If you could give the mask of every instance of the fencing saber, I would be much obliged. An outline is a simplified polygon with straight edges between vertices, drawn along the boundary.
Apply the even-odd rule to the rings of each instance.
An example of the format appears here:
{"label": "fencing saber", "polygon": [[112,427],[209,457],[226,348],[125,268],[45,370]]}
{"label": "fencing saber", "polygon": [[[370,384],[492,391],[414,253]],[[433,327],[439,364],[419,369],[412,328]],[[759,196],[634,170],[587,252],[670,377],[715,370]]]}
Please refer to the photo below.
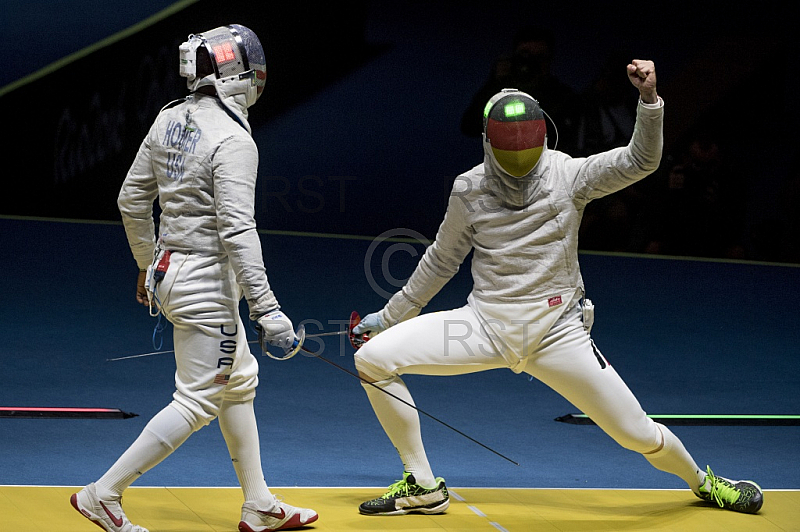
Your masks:
{"label": "fencing saber", "polygon": [[258,334],[258,341],[264,354],[276,360],[288,360],[297,354],[300,350],[313,355],[315,354],[302,347],[306,338],[314,338],[324,336],[342,335],[347,334],[353,348],[357,350],[369,340],[369,335],[366,333],[354,333],[353,329],[360,323],[361,319],[357,311],[353,311],[350,316],[347,330],[306,335],[305,328],[302,322],[295,332],[295,339],[291,347],[285,348],[283,355],[277,355],[272,353],[269,349],[269,345],[263,329],[259,323],[254,324]]}

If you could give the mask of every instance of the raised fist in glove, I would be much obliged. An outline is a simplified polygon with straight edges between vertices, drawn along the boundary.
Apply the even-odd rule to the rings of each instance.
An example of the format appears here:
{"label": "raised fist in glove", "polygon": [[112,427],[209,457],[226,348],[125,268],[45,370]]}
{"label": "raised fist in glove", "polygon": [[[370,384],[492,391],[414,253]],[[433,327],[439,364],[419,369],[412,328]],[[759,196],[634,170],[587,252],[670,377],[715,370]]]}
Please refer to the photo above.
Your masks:
{"label": "raised fist in glove", "polygon": [[275,310],[264,315],[258,319],[258,325],[262,328],[264,340],[271,345],[275,346],[284,350],[289,350],[297,339],[291,321],[284,313],[279,310]]}

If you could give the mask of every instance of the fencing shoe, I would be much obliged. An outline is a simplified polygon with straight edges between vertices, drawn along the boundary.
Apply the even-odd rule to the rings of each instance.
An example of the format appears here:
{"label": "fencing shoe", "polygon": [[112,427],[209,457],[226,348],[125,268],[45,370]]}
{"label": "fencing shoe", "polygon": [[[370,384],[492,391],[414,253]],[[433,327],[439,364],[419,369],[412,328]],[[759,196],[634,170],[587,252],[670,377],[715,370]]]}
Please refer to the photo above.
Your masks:
{"label": "fencing shoe", "polygon": [[96,493],[95,484],[91,483],[78,492],[72,495],[70,499],[71,505],[85,517],[108,532],[149,532],[145,528],[131,524],[122,509],[121,498],[106,500],[101,500]]}
{"label": "fencing shoe", "polygon": [[445,512],[449,505],[449,496],[444,479],[440,477],[436,478],[437,486],[433,488],[425,488],[417,484],[413,475],[404,471],[403,479],[391,485],[385,494],[378,498],[364,502],[359,507],[360,514],[369,515],[400,515],[413,512],[427,514],[437,514]]}
{"label": "fencing shoe", "polygon": [[756,513],[763,505],[763,493],[760,487],[752,481],[743,480],[735,481],[714,475],[708,466],[706,481],[700,488],[697,496],[706,501],[714,503],[723,508],[745,513]]}
{"label": "fencing shoe", "polygon": [[283,502],[278,501],[276,506],[270,512],[259,510],[253,503],[245,503],[242,507],[241,520],[237,528],[241,532],[268,532],[303,527],[312,523],[318,519],[318,515],[314,510],[292,506]]}

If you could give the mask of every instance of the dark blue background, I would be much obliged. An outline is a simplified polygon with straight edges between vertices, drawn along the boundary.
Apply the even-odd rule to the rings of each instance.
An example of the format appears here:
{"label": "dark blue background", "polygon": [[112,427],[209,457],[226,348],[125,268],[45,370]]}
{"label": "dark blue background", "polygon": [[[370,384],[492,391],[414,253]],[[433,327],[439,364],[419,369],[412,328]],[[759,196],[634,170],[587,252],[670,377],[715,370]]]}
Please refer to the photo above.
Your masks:
{"label": "dark blue background", "polygon": [[[800,260],[793,205],[797,202],[797,106],[793,104],[793,88],[798,85],[797,37],[784,3],[771,1],[734,6],[727,2],[677,2],[630,5],[589,2],[534,3],[511,0],[483,4],[365,1],[339,3],[273,4],[269,9],[243,1],[226,2],[224,11],[208,0],[190,3],[158,29],[158,42],[122,41],[109,56],[99,52],[0,98],[0,105],[22,129],[2,147],[12,179],[10,192],[0,202],[1,214],[118,220],[113,200],[143,133],[162,103],[186,93],[177,74],[176,43],[200,24],[226,24],[234,16],[262,31],[270,69],[265,97],[251,110],[255,137],[262,151],[257,216],[260,229],[374,235],[388,229],[406,226],[432,238],[441,219],[453,177],[483,160],[479,140],[460,133],[461,115],[500,55],[510,52],[512,36],[523,25],[540,24],[556,35],[552,72],[575,92],[585,91],[598,76],[605,61],[618,52],[656,61],[660,93],[666,101],[664,173],[680,157],[690,136],[700,128],[710,129],[722,144],[724,160],[732,168],[728,186],[743,203],[742,259],[788,262]],[[10,2],[0,33],[7,59],[0,75],[1,86],[109,36],[171,4],[153,1],[109,7],[101,2],[82,1],[70,4]],[[86,165],[84,175],[64,174],[60,162],[34,166],[64,148],[50,145],[49,133],[64,108],[71,112],[75,136],[71,163]],[[162,92],[146,92],[146,101],[133,100],[135,116],[115,124],[113,102],[141,91],[138,67],[129,52],[161,63],[146,71]],[[639,243],[619,249],[586,237],[584,249],[644,252]],[[658,207],[660,196],[644,183],[638,193]],[[596,204],[587,210],[606,222],[611,217]],[[99,92],[101,113],[96,117],[91,101]],[[600,224],[600,235],[615,228]],[[24,185],[35,182],[36,194]],[[642,209],[641,197],[632,208]],[[616,67],[622,78],[625,64]]]}

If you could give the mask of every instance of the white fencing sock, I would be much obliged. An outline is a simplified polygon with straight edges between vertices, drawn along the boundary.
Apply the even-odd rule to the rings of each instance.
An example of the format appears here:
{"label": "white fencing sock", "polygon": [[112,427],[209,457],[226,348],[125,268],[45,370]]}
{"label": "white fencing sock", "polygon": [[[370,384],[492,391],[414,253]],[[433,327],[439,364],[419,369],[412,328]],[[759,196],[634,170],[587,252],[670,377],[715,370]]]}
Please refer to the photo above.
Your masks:
{"label": "white fencing sock", "polygon": [[185,418],[172,406],[168,405],[153,417],[145,427],[140,435],[115,463],[96,483],[97,495],[102,499],[111,499],[121,496],[123,491],[140,476],[166,458],[194,432],[193,428]]}
{"label": "white fencing sock", "polygon": [[266,483],[262,469],[259,438],[256,419],[252,400],[245,402],[223,402],[218,418],[219,424],[230,454],[234,468],[243,491],[245,502],[254,502],[259,509],[268,511],[272,509],[277,502]]}
{"label": "white fencing sock", "polygon": [[[427,488],[436,487],[436,482],[426,455],[422,441],[420,424],[418,412],[414,409],[370,385],[362,382],[375,413],[383,428],[399,454],[406,471],[413,474],[418,484]],[[404,382],[398,376],[374,384],[414,406],[414,401]]]}
{"label": "white fencing sock", "polygon": [[705,473],[699,469],[695,462],[676,435],[663,425],[656,423],[663,437],[663,444],[660,448],[650,453],[642,454],[655,468],[675,475],[683,479],[696,494],[698,489],[705,481]]}

